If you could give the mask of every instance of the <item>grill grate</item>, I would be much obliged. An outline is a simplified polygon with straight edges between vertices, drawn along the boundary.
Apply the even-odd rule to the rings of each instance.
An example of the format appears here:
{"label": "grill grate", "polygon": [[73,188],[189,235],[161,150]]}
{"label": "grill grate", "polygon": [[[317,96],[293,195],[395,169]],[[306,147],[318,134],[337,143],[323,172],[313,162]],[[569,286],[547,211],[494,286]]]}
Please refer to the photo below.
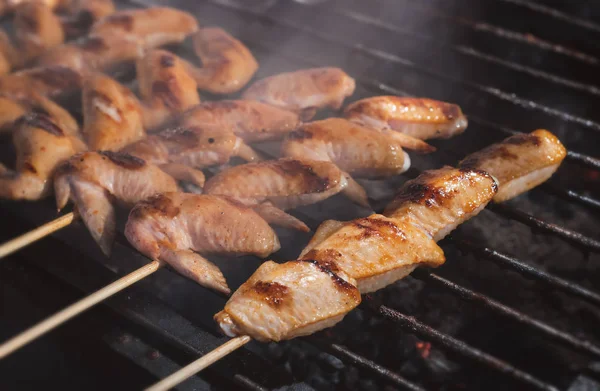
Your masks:
{"label": "grill grate", "polygon": [[[349,72],[363,88],[382,94],[413,95],[394,86],[406,85],[423,94],[477,108],[473,101],[489,99],[504,107],[493,111],[494,117],[502,118],[504,114],[519,110],[533,113],[526,122],[550,124],[554,121],[560,121],[559,134],[569,148],[576,147],[583,151],[591,151],[587,137],[597,137],[600,120],[583,113],[560,109],[542,99],[533,98],[546,91],[520,96],[497,87],[485,76],[477,75],[478,81],[441,72],[434,67],[409,59],[364,43],[348,43],[356,37],[332,33],[332,27],[314,25],[326,15],[337,15],[360,24],[384,30],[396,37],[410,37],[418,39],[423,45],[432,41],[432,37],[408,32],[375,17],[336,4],[319,6],[319,17],[316,22],[307,16],[315,13],[315,9],[308,6],[276,1],[256,3],[257,7],[243,6],[232,0],[209,0],[196,4],[174,1],[175,7],[188,8],[203,21],[203,10],[211,9],[208,14],[220,16],[214,23],[223,26],[244,41],[251,49],[268,53],[267,60],[272,56],[289,59],[290,64],[306,66],[331,65],[331,59],[344,68],[351,65],[355,53],[363,56],[354,64]],[[165,292],[165,281],[172,280],[172,274],[159,272],[156,280],[163,280],[152,285],[143,283],[144,289],[134,288],[131,297],[137,297],[137,304],[127,299],[114,306],[128,317],[152,332],[167,339],[178,349],[195,356],[205,353],[220,341],[213,336],[192,324],[197,323],[208,329],[213,308],[206,308],[207,314],[190,322],[178,315],[171,309],[143,292],[149,288],[163,287],[156,295],[169,303],[182,292],[177,289]],[[371,313],[394,322],[404,329],[438,345],[500,372],[536,389],[557,390],[554,386],[511,364],[379,302],[376,298],[366,300],[364,307]],[[437,285],[468,301],[479,303],[490,311],[501,314],[537,330],[551,339],[559,341],[572,350],[597,358],[600,354],[600,346],[556,328],[442,276],[425,271],[418,271],[413,276],[429,285]],[[459,239],[464,235],[458,234],[447,243],[470,252],[596,306],[600,306],[600,294],[531,265],[515,257]],[[600,93],[597,87],[483,53],[477,49],[460,46],[450,46],[451,51],[494,66],[535,86],[547,87],[547,83],[577,99],[590,99]],[[426,11],[452,23],[493,34],[502,39],[521,43],[582,62],[591,68],[599,62],[595,56],[538,40],[531,40],[521,33],[441,13],[430,5],[424,7]],[[553,224],[508,205],[493,205],[487,210],[529,226],[533,230],[553,235],[586,252],[599,252],[600,241],[568,228]],[[421,386],[340,344],[326,341],[316,335],[303,340],[398,386],[410,390],[424,390]],[[245,363],[260,359],[253,353],[236,353],[224,362],[238,364],[215,369],[223,376],[232,374],[237,385],[246,389],[261,390],[272,386],[255,383],[254,379],[265,380],[274,374],[264,368],[249,369]],[[524,0],[495,0],[561,20],[565,23],[593,30],[596,25],[558,13]],[[599,208],[600,202],[596,198],[556,185],[551,184],[540,187],[543,191],[580,204],[588,208]],[[497,122],[470,116],[470,121],[480,130],[493,130],[485,135],[486,139],[516,132]],[[111,269],[122,271],[121,263],[130,265],[132,257],[143,263],[143,258],[120,244],[113,261],[101,260]],[[420,82],[415,83],[407,78],[388,83],[364,75],[383,75],[385,69],[407,69]],[[570,151],[567,160],[588,169],[600,169],[600,160],[585,154]],[[286,48],[285,35],[279,40],[280,29],[311,37],[317,44],[311,45],[299,39],[290,43],[291,48]],[[317,214],[301,211],[302,217],[313,227],[320,222]],[[267,74],[282,71],[268,60],[261,71]],[[247,19],[242,28],[229,18],[234,14]],[[208,293],[196,287],[187,293],[187,297]],[[451,156],[464,156],[464,150],[454,145]],[[448,43],[435,41],[435,50],[447,50]],[[89,240],[82,239],[82,247],[90,259]],[[83,290],[90,291],[95,284],[76,282]],[[308,60],[307,49],[315,50],[318,60]],[[148,6],[150,2],[130,0],[133,5]],[[430,90],[438,93],[422,93],[420,81]],[[322,45],[333,49],[331,56],[321,49]],[[178,50],[190,57],[190,49],[185,47]],[[69,235],[60,232],[59,237],[72,236],[73,229],[68,229]],[[453,69],[462,61],[452,58]],[[444,140],[443,148],[457,143]],[[176,320],[165,327],[164,318]],[[187,331],[182,333],[170,335],[171,330]],[[267,148],[260,151],[272,155],[272,149]],[[487,108],[473,111],[487,114]],[[192,335],[199,335],[192,340],[183,337]],[[434,5],[440,1],[430,0]]]}

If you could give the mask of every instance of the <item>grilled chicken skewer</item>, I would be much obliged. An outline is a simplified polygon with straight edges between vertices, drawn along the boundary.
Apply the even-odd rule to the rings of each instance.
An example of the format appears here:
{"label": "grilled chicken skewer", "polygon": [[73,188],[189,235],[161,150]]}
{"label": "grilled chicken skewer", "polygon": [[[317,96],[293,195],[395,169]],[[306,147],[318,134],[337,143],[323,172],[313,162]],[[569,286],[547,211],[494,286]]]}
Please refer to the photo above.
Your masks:
{"label": "grilled chicken skewer", "polygon": [[165,261],[183,275],[204,286],[229,294],[230,290],[219,268],[199,254],[218,254],[241,255],[252,254],[263,258],[278,250],[280,246],[278,238],[267,222],[251,209],[220,197],[180,193],[168,193],[155,196],[139,203],[132,209],[125,230],[125,234],[130,243],[142,253],[152,259]]}
{"label": "grilled chicken skewer", "polygon": [[243,98],[257,100],[288,110],[298,112],[305,121],[312,118],[318,109],[327,107],[337,110],[341,107],[345,98],[353,94],[355,87],[355,81],[340,68],[312,68],[291,72],[283,73],[265,78],[254,83],[243,93]]}
{"label": "grilled chicken skewer", "polygon": [[347,106],[344,113],[346,118],[380,129],[391,129],[420,140],[425,140],[435,138],[449,138],[461,133],[466,129],[468,122],[459,106],[426,98],[417,98],[390,96],[378,96],[359,100]]}
{"label": "grilled chicken skewer", "polygon": [[207,181],[204,188],[204,194],[225,196],[236,200],[244,205],[252,207],[268,222],[305,231],[310,231],[302,221],[282,211],[289,209],[322,201],[344,190],[347,185],[346,176],[331,162],[293,159],[281,159],[256,163],[250,163],[232,167],[219,173]]}
{"label": "grilled chicken skewer", "polygon": [[89,152],[75,155],[63,163],[57,168],[54,180],[54,188],[58,210],[63,209],[67,203],[71,199],[83,221],[102,250],[106,255],[110,255],[116,228],[116,214],[114,200],[126,207],[131,207],[137,202],[156,194],[177,191],[178,189],[176,181],[157,167],[130,155],[105,151],[103,152]]}

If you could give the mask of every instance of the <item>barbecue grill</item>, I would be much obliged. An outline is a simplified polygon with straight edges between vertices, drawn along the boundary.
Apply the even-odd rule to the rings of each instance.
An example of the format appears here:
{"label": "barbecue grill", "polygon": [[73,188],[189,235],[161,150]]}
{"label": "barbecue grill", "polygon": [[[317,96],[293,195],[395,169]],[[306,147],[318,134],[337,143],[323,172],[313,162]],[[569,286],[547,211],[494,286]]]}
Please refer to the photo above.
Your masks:
{"label": "barbecue grill", "polygon": [[[599,254],[600,164],[595,146],[600,139],[600,115],[594,108],[600,95],[595,76],[600,66],[600,27],[590,17],[600,11],[600,3],[582,0],[577,2],[510,0],[351,1],[219,0],[188,1],[176,0],[167,3],[195,14],[202,25],[220,26],[246,43],[261,64],[257,77],[313,66],[339,66],[357,80],[357,90],[350,100],[382,94],[425,96],[459,104],[471,120],[468,130],[456,138],[434,142],[439,151],[430,156],[412,156],[413,168],[403,175],[383,181],[365,180],[374,210],[380,211],[401,184],[421,171],[455,163],[464,156],[513,133],[546,127],[556,134],[570,151],[558,173],[546,184],[504,205],[492,205],[441,243],[449,261],[437,271],[420,270],[400,282],[366,298],[361,306],[334,328],[312,336],[277,344],[251,343],[181,385],[179,389],[409,389],[482,389],[583,390],[600,389],[600,376],[595,362],[600,359],[600,295]],[[116,327],[107,324],[107,343],[112,349],[159,378],[226,341],[217,332],[211,316],[223,307],[226,299],[170,271],[161,270],[105,303],[116,312]],[[104,257],[80,222],[23,251],[29,265],[88,293],[148,262],[129,246],[121,232],[110,260]],[[17,235],[17,228],[35,227],[57,216],[52,200],[32,203],[0,202],[4,239]],[[325,202],[293,211],[314,230],[325,219],[347,220],[368,214],[339,195]],[[261,264],[259,259],[249,257],[217,261],[233,289],[238,287]],[[273,255],[276,262],[295,258],[311,236],[278,229],[283,250]],[[185,58],[194,59],[188,42],[169,49]],[[132,0],[119,4],[123,7],[143,7],[155,4],[152,0]],[[266,142],[257,148],[267,156],[275,156],[278,146]],[[3,156],[11,156],[9,142],[2,143]],[[48,262],[49,253],[62,254]]]}

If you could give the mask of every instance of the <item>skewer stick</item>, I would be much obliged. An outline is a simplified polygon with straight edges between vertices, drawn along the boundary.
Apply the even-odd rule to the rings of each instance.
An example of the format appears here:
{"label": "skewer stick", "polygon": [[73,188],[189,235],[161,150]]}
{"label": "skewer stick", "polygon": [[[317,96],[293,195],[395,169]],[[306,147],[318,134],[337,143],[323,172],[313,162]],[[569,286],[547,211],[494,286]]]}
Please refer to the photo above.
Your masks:
{"label": "skewer stick", "polygon": [[164,264],[160,261],[153,261],[138,269],[97,291],[58,312],[32,327],[0,345],[0,360],[23,346],[90,308],[112,295],[113,295],[158,270]]}
{"label": "skewer stick", "polygon": [[252,338],[248,336],[241,336],[232,339],[198,359],[151,386],[144,391],[165,391],[174,387],[187,379],[197,373],[249,342]]}
{"label": "skewer stick", "polygon": [[74,218],[74,213],[70,212],[33,230],[0,245],[0,259],[5,257],[29,245],[42,238],[67,226],[73,222]]}

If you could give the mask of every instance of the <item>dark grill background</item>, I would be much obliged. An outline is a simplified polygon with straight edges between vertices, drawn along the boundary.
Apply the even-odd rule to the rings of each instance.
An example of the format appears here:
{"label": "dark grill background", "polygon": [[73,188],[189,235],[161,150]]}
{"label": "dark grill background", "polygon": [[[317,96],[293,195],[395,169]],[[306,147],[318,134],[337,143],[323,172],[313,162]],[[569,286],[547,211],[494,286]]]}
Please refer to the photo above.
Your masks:
{"label": "dark grill background", "polygon": [[[340,66],[358,80],[354,99],[383,94],[425,96],[460,104],[471,121],[466,133],[450,140],[435,142],[440,151],[426,157],[412,156],[414,169],[403,176],[382,181],[363,181],[378,212],[403,182],[420,171],[456,163],[460,158],[514,132],[548,127],[572,152],[550,183],[500,207],[489,208],[442,243],[449,261],[433,275],[423,271],[371,296],[338,326],[315,336],[276,345],[251,344],[184,385],[181,389],[266,389],[284,387],[326,389],[541,389],[582,390],[577,382],[597,378],[591,365],[600,355],[598,336],[600,295],[594,293],[599,281],[598,160],[574,152],[596,156],[600,129],[598,74],[600,63],[600,27],[590,19],[600,8],[595,1],[545,1],[553,9],[525,0],[326,1],[314,6],[284,0],[252,1],[217,0],[192,2],[180,0],[167,3],[194,13],[203,26],[220,25],[248,45],[261,65],[257,77],[313,66]],[[168,270],[162,270],[107,302],[114,312],[100,306],[0,363],[0,372],[12,389],[37,389],[34,378],[69,389],[101,389],[107,382],[115,389],[140,388],[222,343],[211,318],[223,305],[225,300]],[[5,339],[86,293],[148,262],[120,237],[110,260],[103,257],[81,224],[76,224],[2,262],[0,275],[3,291],[1,338]],[[51,199],[33,204],[1,201],[2,238],[9,238],[56,216]],[[369,213],[340,196],[293,212],[315,229],[324,218],[350,219]],[[238,287],[261,262],[255,258],[217,260],[232,287]],[[280,261],[295,258],[310,236],[279,229],[283,249],[273,257]],[[193,60],[188,43],[170,49]],[[258,147],[269,156],[277,153],[275,142]],[[10,144],[2,143],[2,160],[11,161]],[[67,103],[77,111],[78,103]]]}

